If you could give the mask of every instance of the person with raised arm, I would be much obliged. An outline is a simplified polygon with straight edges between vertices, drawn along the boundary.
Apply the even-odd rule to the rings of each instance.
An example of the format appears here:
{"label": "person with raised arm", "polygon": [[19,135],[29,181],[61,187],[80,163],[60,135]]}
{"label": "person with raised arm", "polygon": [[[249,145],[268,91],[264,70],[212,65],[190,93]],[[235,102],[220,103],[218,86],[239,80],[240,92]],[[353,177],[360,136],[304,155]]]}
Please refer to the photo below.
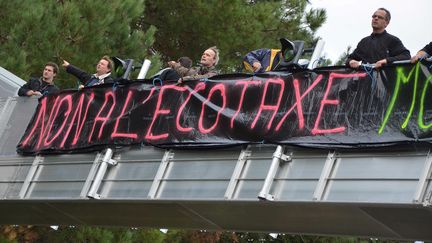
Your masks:
{"label": "person with raised arm", "polygon": [[64,60],[62,65],[68,73],[73,75],[78,78],[84,87],[89,87],[105,83],[114,83],[113,79],[111,76],[111,72],[114,66],[111,58],[107,56],[103,56],[99,61],[96,67],[96,73],[90,74],[84,71]]}

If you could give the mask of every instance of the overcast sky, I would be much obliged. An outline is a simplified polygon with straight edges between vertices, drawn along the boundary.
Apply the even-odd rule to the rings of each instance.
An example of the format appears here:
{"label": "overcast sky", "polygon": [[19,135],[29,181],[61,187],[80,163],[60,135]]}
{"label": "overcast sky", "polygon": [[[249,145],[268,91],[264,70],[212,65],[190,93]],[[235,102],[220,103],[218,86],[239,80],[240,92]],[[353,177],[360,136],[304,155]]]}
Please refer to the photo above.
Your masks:
{"label": "overcast sky", "polygon": [[325,41],[324,52],[334,63],[350,44],[354,49],[360,40],[364,37],[371,34],[372,30],[371,25],[371,17],[374,11],[379,7],[383,7],[389,10],[392,16],[390,23],[387,27],[387,31],[401,39],[406,48],[409,49],[412,55],[422,48],[432,40],[432,29],[430,26],[432,23],[432,0],[310,0],[311,4],[313,8],[325,8],[327,11],[327,22],[318,30],[317,34]]}

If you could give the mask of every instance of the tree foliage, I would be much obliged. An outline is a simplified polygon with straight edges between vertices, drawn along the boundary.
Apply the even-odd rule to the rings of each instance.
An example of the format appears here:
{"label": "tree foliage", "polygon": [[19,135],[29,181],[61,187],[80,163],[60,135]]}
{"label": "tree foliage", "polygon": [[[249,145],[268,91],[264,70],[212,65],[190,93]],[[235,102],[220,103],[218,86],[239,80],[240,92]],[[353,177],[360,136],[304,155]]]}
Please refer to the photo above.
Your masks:
{"label": "tree foliage", "polygon": [[108,243],[115,243],[119,242],[124,243],[140,242],[145,243],[199,243],[203,242],[210,243],[233,243],[268,242],[281,243],[285,242],[296,243],[395,243],[400,241],[385,240],[365,238],[353,237],[315,236],[280,234],[271,236],[267,233],[234,232],[220,231],[211,231],[199,230],[195,231],[187,230],[170,230],[165,234],[157,229],[134,228],[120,227],[102,227],[80,226],[62,226],[55,230],[47,226],[0,226],[0,243],[7,242],[62,242],[69,243],[80,242],[97,243],[101,242]]}
{"label": "tree foliage", "polygon": [[274,1],[256,0],[225,0],[221,1],[189,0],[179,1],[167,0],[165,1],[146,1],[146,6],[144,14],[140,21],[140,27],[145,29],[153,25],[158,29],[154,46],[163,56],[165,60],[175,60],[180,56],[190,56],[193,60],[198,61],[203,51],[210,46],[217,45],[221,51],[221,68],[226,71],[232,71],[236,67],[240,65],[243,55],[252,50],[260,48],[280,48],[279,38],[284,37],[293,40],[304,40],[310,45],[316,41],[315,32],[326,20],[326,12],[322,9],[308,9],[308,0],[278,0]]}
{"label": "tree foliage", "polygon": [[[221,49],[221,68],[228,73],[234,71],[240,66],[243,55],[251,50],[265,47],[279,48],[279,37],[286,37],[292,40],[299,39],[306,40],[309,45],[316,41],[315,32],[326,19],[326,10],[308,8],[309,2],[305,0],[225,0],[221,1],[189,0],[179,1],[169,0],[163,1],[123,0],[104,1],[100,0],[82,0],[78,1],[66,0],[51,1],[47,0],[33,1],[16,0],[18,1],[3,1],[0,10],[0,57],[0,65],[26,80],[31,76],[40,76],[45,62],[53,61],[61,65],[61,59],[65,59],[85,70],[93,72],[100,57],[105,54],[138,60],[150,58],[153,64],[150,73],[155,72],[160,66],[159,55],[152,55],[151,49],[162,55],[165,61],[175,60],[180,56],[188,56],[198,61],[204,49],[215,44]],[[74,78],[62,71],[56,80],[63,87],[75,87]]]}
{"label": "tree foliage", "polygon": [[[115,0],[111,1],[93,0],[82,0],[78,1],[66,0],[51,1],[47,0],[33,1],[15,0],[17,1],[2,1],[2,8],[0,8],[0,21],[2,28],[0,28],[0,65],[25,79],[31,76],[40,76],[45,62],[52,61],[61,64],[62,58],[90,72],[95,71],[95,65],[101,56],[106,55],[132,58],[139,60],[150,57],[148,50],[152,46],[156,29],[151,26],[145,29],[136,27],[137,21],[144,11],[144,0]],[[76,86],[73,77],[62,71],[57,80],[64,87],[71,87]],[[151,58],[155,68],[159,67],[158,56]]]}

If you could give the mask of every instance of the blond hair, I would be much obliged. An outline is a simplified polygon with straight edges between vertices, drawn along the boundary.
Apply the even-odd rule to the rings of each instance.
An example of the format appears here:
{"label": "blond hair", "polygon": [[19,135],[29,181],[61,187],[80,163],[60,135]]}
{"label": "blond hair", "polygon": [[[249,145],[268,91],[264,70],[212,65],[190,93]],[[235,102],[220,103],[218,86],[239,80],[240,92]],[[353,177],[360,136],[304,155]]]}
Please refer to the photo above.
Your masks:
{"label": "blond hair", "polygon": [[216,47],[218,46],[211,46],[213,47],[209,47],[208,50],[212,50],[215,54],[214,60],[215,58],[215,62],[214,66],[216,66],[218,64],[219,60],[219,52],[220,52],[218,48]]}

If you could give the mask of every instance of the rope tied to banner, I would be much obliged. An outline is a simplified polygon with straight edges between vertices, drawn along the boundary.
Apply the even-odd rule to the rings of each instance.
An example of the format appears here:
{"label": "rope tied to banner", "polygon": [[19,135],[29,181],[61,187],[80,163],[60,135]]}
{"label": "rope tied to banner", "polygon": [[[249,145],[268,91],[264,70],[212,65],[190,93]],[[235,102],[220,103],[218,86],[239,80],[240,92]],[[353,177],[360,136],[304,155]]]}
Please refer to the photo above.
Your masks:
{"label": "rope tied to banner", "polygon": [[157,80],[158,82],[159,80],[160,86],[163,86],[163,81],[159,78],[155,78],[152,80],[153,86],[156,86],[155,82],[156,84]]}
{"label": "rope tied to banner", "polygon": [[320,63],[320,62],[324,60],[325,59],[321,57],[313,61],[312,66],[313,67],[314,67],[316,63],[317,67]]}
{"label": "rope tied to banner", "polygon": [[364,70],[371,79],[372,83],[372,87],[371,85],[372,91],[376,89],[375,88],[377,83],[377,81],[373,74],[374,72],[374,66],[371,64],[364,64],[360,65],[362,66]]}
{"label": "rope tied to banner", "polygon": [[[429,57],[423,56],[419,58],[418,61],[419,62],[423,61],[421,60],[426,60],[428,62],[432,62],[432,57]],[[432,68],[432,64],[428,66],[427,66],[430,71]]]}
{"label": "rope tied to banner", "polygon": [[208,80],[209,82],[209,79],[207,78],[203,78],[199,80],[202,82],[207,83]]}
{"label": "rope tied to banner", "polygon": [[115,91],[118,85],[118,82],[113,82],[112,88],[114,92]]}
{"label": "rope tied to banner", "polygon": [[80,81],[78,80],[76,80],[77,87],[77,91],[81,90],[80,89]]}

